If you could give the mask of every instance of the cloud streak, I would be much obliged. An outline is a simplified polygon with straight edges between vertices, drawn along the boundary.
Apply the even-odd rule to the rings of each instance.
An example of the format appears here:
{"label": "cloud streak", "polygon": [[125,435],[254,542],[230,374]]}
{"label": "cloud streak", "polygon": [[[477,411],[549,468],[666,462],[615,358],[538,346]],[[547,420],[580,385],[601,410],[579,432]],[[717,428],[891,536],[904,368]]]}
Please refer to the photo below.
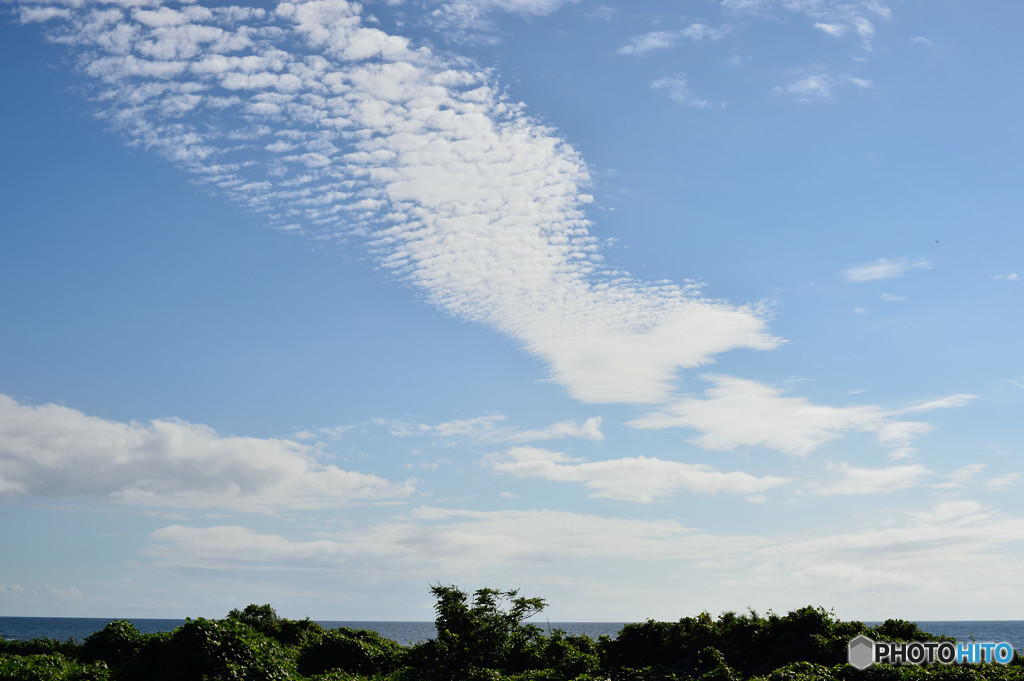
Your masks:
{"label": "cloud streak", "polygon": [[[271,10],[120,0],[108,3],[23,2],[23,20],[46,20],[51,39],[67,45],[92,83],[100,114],[132,144],[151,149],[194,174],[200,183],[259,214],[270,225],[323,243],[357,240],[365,244],[384,267],[417,289],[430,303],[455,316],[493,327],[548,364],[550,378],[579,400],[592,403],[657,402],[670,396],[678,370],[705,365],[717,354],[734,348],[771,349],[781,342],[769,333],[762,309],[704,298],[695,284],[645,283],[605,266],[587,219],[589,172],[580,155],[551,130],[534,122],[520,104],[506,100],[484,72],[443,58],[402,38],[363,24],[358,4],[336,0],[283,2]],[[504,8],[541,14],[560,4],[550,2]]]}
{"label": "cloud streak", "polygon": [[510,474],[519,478],[537,478],[551,481],[581,483],[592,492],[593,497],[647,504],[681,492],[742,494],[757,499],[761,493],[788,482],[786,478],[774,476],[758,477],[738,471],[723,473],[708,465],[664,460],[640,456],[596,462],[583,462],[561,453],[533,447],[514,447],[501,454],[490,457],[486,462],[494,471]]}
{"label": "cloud streak", "polygon": [[843,275],[845,280],[852,283],[860,283],[877,280],[907,276],[910,271],[921,269],[932,269],[932,264],[925,258],[914,260],[904,257],[891,259],[882,257],[872,262],[860,263],[848,266]]}

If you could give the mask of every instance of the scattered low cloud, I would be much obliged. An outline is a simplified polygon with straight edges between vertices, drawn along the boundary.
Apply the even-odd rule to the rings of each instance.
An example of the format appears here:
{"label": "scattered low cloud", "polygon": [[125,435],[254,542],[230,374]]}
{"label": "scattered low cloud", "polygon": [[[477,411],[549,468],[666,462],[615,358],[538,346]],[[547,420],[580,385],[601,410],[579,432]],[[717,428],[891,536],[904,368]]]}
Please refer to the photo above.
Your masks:
{"label": "scattered low cloud", "polygon": [[913,270],[929,269],[933,267],[929,260],[925,258],[921,258],[914,260],[906,257],[894,258],[883,258],[870,262],[853,264],[847,267],[843,274],[845,280],[852,283],[859,283],[890,278],[903,277]]}
{"label": "scattered low cloud", "polygon": [[581,483],[592,492],[592,497],[639,503],[649,503],[683,492],[706,494],[719,492],[755,496],[789,481],[785,478],[774,476],[757,477],[743,472],[722,472],[706,464],[678,462],[640,456],[594,462],[589,462],[572,458],[563,453],[532,447],[513,447],[505,452],[488,457],[485,462],[492,470],[523,478],[537,478],[550,481]]}
{"label": "scattered low cloud", "polygon": [[720,375],[703,375],[703,379],[713,384],[704,398],[687,397],[668,404],[660,410],[630,421],[627,425],[642,429],[693,428],[703,433],[690,441],[708,450],[729,451],[741,446],[764,446],[793,456],[802,457],[850,431],[873,432],[882,446],[904,447],[933,428],[929,423],[897,420],[896,416],[962,405],[974,398],[970,395],[958,395],[926,402],[895,410],[886,410],[872,404],[837,407],[815,404],[805,398],[784,396],[780,389],[755,381]]}
{"label": "scattered low cloud", "polygon": [[[770,350],[783,342],[769,332],[764,308],[706,298],[696,283],[643,282],[606,266],[587,217],[592,179],[583,158],[566,141],[530,118],[522,104],[509,101],[485,70],[450,60],[364,22],[358,4],[318,0],[280,3],[272,10],[187,5],[182,9],[118,9],[94,1],[66,5],[44,1],[29,6],[69,11],[46,22],[52,38],[70,49],[101,116],[134,144],[159,154],[194,175],[200,184],[245,206],[275,228],[306,237],[319,246],[334,241],[361,241],[381,266],[421,293],[427,302],[459,318],[490,326],[548,365],[548,377],[576,399],[591,403],[653,403],[671,396],[677,372],[709,363],[716,354],[738,348]],[[556,10],[563,1],[459,3],[467,11],[505,11],[536,15]],[[669,95],[700,107],[678,80],[664,83]]]}
{"label": "scattered low cloud", "polygon": [[291,509],[317,509],[405,499],[414,492],[413,481],[393,482],[374,475],[348,471],[319,463],[314,449],[290,440],[221,436],[209,427],[176,420],[153,420],[146,424],[111,421],[55,404],[37,406],[23,405],[8,396],[0,394],[0,495],[29,497],[107,500],[129,505],[162,508],[220,508],[268,514]]}
{"label": "scattered low cloud", "polygon": [[994,275],[993,278],[998,280],[1015,281],[1020,279],[1020,275],[1016,273],[1007,273],[1009,274]]}
{"label": "scattered low cloud", "polygon": [[882,293],[880,297],[884,302],[900,302],[907,301],[908,297],[895,294],[887,293]]}

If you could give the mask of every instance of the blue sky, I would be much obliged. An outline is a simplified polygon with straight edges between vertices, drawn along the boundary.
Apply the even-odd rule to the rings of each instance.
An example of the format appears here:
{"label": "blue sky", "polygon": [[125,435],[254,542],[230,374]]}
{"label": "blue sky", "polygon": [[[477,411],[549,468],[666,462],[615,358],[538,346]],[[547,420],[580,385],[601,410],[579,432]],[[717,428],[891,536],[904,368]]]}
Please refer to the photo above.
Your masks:
{"label": "blue sky", "polygon": [[550,620],[626,620],[823,605],[845,618],[1016,619],[1024,605],[1024,509],[1019,501],[1024,365],[1019,351],[1024,263],[1018,30],[1024,6],[934,0],[714,0],[648,3],[548,0],[310,1],[242,5],[151,0],[13,0],[2,5],[2,206],[0,254],[0,615],[218,616],[251,602],[271,602],[283,616],[325,619],[432,619],[431,583],[512,588],[547,599]]}

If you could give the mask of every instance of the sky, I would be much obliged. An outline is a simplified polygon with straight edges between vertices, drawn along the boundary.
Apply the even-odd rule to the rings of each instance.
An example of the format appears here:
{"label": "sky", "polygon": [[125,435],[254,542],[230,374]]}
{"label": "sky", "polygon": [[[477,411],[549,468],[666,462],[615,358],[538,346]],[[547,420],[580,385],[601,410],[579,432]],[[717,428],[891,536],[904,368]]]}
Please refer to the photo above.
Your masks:
{"label": "sky", "polygon": [[822,606],[844,619],[1020,619],[1024,601],[1024,519],[1020,457],[1024,443],[1024,299],[1022,3],[949,0],[380,0],[352,1],[5,0],[0,5],[0,220],[0,616],[217,617],[250,603],[270,603],[285,617],[331,620],[432,620],[431,584],[512,589],[547,600],[549,621],[625,621]]}

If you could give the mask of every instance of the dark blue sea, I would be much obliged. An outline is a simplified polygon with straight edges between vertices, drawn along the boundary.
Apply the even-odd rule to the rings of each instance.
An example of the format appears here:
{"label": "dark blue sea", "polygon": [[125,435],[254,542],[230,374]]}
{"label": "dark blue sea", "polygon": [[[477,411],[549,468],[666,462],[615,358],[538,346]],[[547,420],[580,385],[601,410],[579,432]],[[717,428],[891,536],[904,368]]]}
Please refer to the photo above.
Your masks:
{"label": "dark blue sea", "polygon": [[[64,641],[73,637],[82,640],[91,634],[104,628],[113,619],[101,618],[9,617],[0,617],[0,637],[9,640],[28,640],[38,638],[48,638]],[[433,638],[436,632],[434,622],[412,621],[319,621],[320,626],[330,629],[341,627],[372,630],[389,639],[405,645],[410,645]],[[578,622],[536,622],[545,632],[558,628],[570,634],[585,634],[593,638],[606,634],[614,637],[626,623]],[[126,618],[142,633],[155,633],[171,631],[184,624],[184,619],[146,619]]]}
{"label": "dark blue sea", "polygon": [[[37,638],[49,638],[64,641],[73,637],[81,640],[104,627],[112,619],[100,618],[6,617],[0,617],[0,636],[8,640],[27,640]],[[1009,642],[1017,652],[1024,650],[1024,621],[997,620],[993,621],[922,621],[917,623],[922,630],[932,634],[949,636],[961,642]],[[327,629],[342,627],[373,630],[385,637],[405,645],[421,642],[435,637],[434,622],[414,621],[319,621]],[[596,638],[601,635],[616,636],[625,623],[620,622],[537,622],[541,629],[547,631],[560,629],[570,634],[583,634]],[[180,619],[128,619],[141,633],[155,633],[173,630],[185,623]],[[868,621],[869,626],[880,623]]]}

